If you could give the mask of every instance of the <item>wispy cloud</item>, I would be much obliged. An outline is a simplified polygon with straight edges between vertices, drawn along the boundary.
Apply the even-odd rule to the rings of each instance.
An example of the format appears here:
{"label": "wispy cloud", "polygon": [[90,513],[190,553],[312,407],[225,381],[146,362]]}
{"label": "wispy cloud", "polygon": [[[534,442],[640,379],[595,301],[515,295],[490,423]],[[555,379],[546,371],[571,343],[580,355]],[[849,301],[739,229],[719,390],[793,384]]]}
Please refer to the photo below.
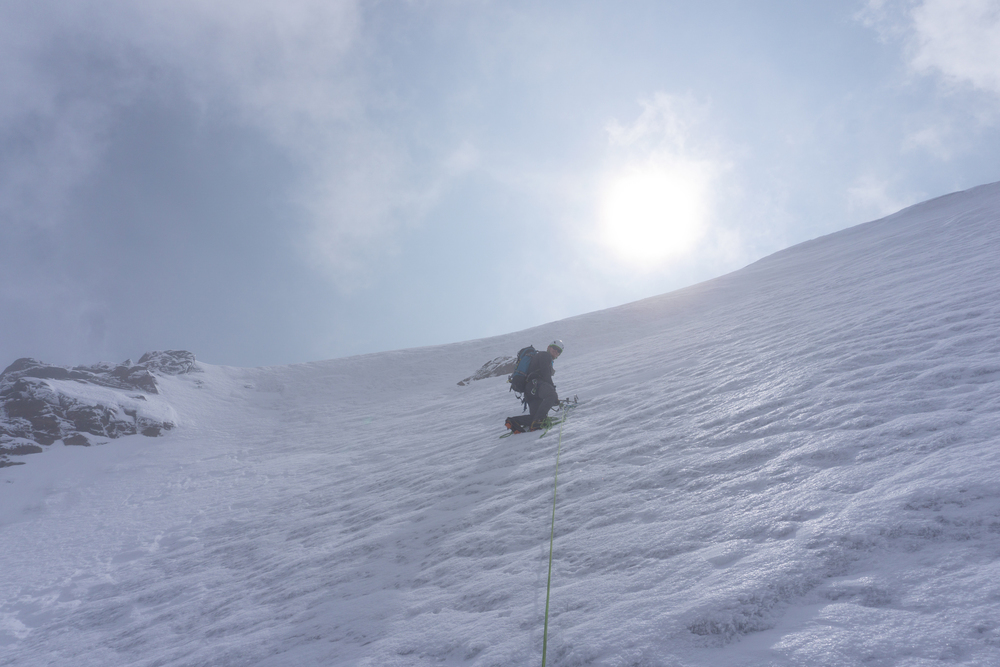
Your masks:
{"label": "wispy cloud", "polygon": [[951,160],[956,153],[959,140],[952,125],[946,118],[937,123],[925,126],[908,134],[903,142],[903,149],[909,151],[924,151],[943,161]]}
{"label": "wispy cloud", "polygon": [[642,112],[633,122],[624,124],[617,120],[612,120],[608,125],[607,130],[610,146],[681,156],[688,152],[689,138],[693,131],[698,119],[704,116],[707,110],[705,106],[690,97],[668,95],[664,93],[657,93],[650,99],[641,102]]}
{"label": "wispy cloud", "polygon": [[865,221],[880,218],[900,210],[914,200],[912,196],[905,199],[895,196],[892,192],[892,185],[872,174],[867,174],[858,178],[852,186],[847,189],[848,209],[859,221]]}
{"label": "wispy cloud", "polygon": [[1000,94],[1000,3],[996,0],[926,0],[912,11],[915,50],[911,63],[918,72],[936,73],[953,82],[969,84],[976,88]]}
{"label": "wispy cloud", "polygon": [[[898,127],[902,131],[899,153],[917,158],[931,157],[937,165],[960,163],[962,158],[980,152],[984,141],[1000,122],[1000,108],[997,103],[1000,92],[1000,0],[869,0],[855,18],[877,32],[887,46],[898,49],[905,76],[901,88],[908,95],[928,95],[932,103],[910,108],[898,116]],[[869,175],[861,177],[847,195],[851,212],[869,211],[873,214],[885,214],[890,206],[877,203],[883,196],[871,185],[878,180]],[[960,177],[953,187],[969,183]],[[880,182],[896,180],[883,174]],[[887,201],[898,203],[897,198],[889,197]]]}
{"label": "wispy cloud", "polygon": [[898,41],[903,44],[909,65],[915,73],[926,75],[938,75],[953,85],[967,85],[979,90],[1000,94],[1000,3],[996,0],[869,0],[856,16],[862,23],[877,31],[885,41]]}

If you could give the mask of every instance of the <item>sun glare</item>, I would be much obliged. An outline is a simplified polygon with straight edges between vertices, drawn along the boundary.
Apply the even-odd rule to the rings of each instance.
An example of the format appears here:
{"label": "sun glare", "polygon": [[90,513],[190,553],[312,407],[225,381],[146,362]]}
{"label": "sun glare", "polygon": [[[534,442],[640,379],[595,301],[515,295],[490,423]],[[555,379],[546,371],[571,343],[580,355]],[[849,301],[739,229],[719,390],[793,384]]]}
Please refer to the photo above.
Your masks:
{"label": "sun glare", "polygon": [[638,264],[650,264],[690,251],[703,233],[705,221],[706,184],[700,173],[683,173],[680,169],[648,168],[631,170],[612,181],[604,194],[602,216],[603,241],[621,258]]}

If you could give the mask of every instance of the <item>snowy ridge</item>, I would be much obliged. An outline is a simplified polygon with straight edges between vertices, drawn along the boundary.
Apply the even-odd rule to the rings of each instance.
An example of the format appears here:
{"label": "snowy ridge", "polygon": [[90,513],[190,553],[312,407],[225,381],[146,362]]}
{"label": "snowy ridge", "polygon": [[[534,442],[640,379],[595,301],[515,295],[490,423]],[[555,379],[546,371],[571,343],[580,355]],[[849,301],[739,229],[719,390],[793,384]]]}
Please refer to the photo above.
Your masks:
{"label": "snowy ridge", "polygon": [[201,365],[205,373],[161,378],[160,393],[177,414],[180,426],[161,438],[124,437],[97,449],[55,448],[37,465],[0,469],[0,665],[503,665],[539,663],[555,439],[525,434],[498,441],[504,417],[520,410],[501,376],[455,385],[486,361],[559,336],[568,343],[556,376],[560,392],[583,400],[563,430],[548,657],[553,666],[899,665],[1000,664],[1000,185],[993,184],[924,203],[884,219],[790,248],[725,277],[662,296],[492,339],[286,367],[241,369]]}

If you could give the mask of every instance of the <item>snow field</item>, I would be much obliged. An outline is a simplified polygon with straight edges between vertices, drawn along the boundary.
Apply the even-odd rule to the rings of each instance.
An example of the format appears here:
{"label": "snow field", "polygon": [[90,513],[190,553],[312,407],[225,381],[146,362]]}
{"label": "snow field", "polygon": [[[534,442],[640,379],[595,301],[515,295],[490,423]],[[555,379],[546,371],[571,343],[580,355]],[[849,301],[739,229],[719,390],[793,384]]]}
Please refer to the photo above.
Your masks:
{"label": "snow field", "polygon": [[560,337],[568,344],[555,376],[561,395],[582,398],[563,430],[548,657],[552,666],[1000,665],[1000,301],[1000,186],[992,185],[929,202],[887,218],[791,248],[735,273],[671,294],[493,339],[279,368],[237,369],[203,365],[204,373],[162,379],[162,397],[177,414],[178,428],[162,438],[129,437],[95,448],[52,447],[23,466],[0,469],[0,665],[503,665],[539,663],[557,432],[500,439],[503,418],[520,410],[501,377],[455,386],[488,359]]}

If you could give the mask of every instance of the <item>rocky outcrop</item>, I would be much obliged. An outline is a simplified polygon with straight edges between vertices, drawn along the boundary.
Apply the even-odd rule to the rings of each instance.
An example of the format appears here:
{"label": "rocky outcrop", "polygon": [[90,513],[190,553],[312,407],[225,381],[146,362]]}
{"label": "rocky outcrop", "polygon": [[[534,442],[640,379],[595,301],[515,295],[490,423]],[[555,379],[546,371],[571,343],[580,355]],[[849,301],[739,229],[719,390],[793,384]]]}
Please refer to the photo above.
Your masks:
{"label": "rocky outcrop", "polygon": [[194,353],[184,351],[155,351],[145,353],[138,361],[137,366],[145,368],[151,372],[162,375],[179,375],[196,371],[197,367]]}
{"label": "rocky outcrop", "polygon": [[0,467],[20,464],[9,457],[42,452],[44,448],[60,440],[66,445],[84,445],[101,444],[102,440],[136,434],[154,437],[174,427],[174,421],[164,416],[172,413],[161,405],[153,410],[149,397],[158,394],[156,375],[176,375],[198,371],[194,355],[186,351],[158,351],[144,354],[136,365],[129,360],[119,364],[104,363],[69,368],[49,365],[31,358],[18,359],[0,374]]}
{"label": "rocky outcrop", "polygon": [[8,384],[23,379],[73,380],[79,382],[120,389],[138,390],[154,394],[158,393],[154,377],[146,365],[135,365],[129,360],[117,365],[102,363],[91,366],[80,366],[72,368],[52,366],[31,358],[22,358],[7,367],[0,376],[0,384]]}
{"label": "rocky outcrop", "polygon": [[472,375],[458,382],[458,386],[465,386],[474,380],[479,380],[491,377],[497,377],[510,374],[515,370],[517,363],[517,358],[509,356],[500,356],[488,362]]}

